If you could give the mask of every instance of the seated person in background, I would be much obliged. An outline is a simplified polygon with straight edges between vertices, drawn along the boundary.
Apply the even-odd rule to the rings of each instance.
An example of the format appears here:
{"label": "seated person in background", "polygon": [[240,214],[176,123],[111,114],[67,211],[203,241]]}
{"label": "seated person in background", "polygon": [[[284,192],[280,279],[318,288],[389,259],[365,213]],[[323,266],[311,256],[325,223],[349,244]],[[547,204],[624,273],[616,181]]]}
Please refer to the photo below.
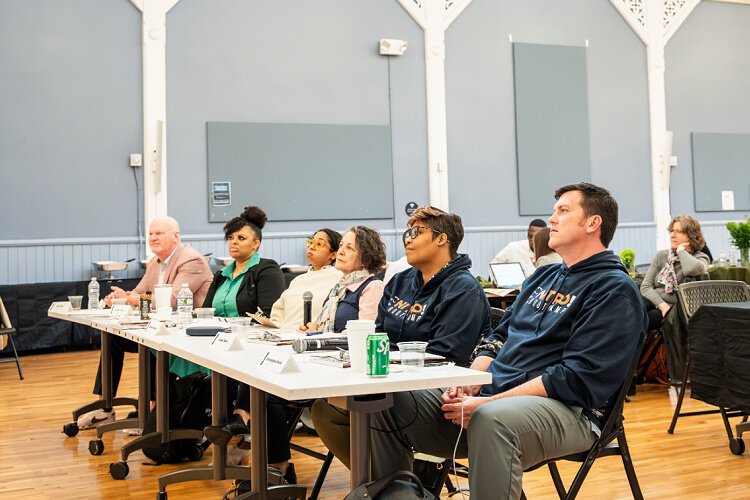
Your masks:
{"label": "seated person in background", "polygon": [[303,294],[308,291],[312,293],[312,317],[315,318],[320,312],[324,300],[333,286],[342,276],[342,272],[336,269],[334,265],[341,238],[339,233],[330,229],[322,229],[306,240],[307,251],[306,255],[309,265],[308,272],[293,279],[288,287],[273,305],[270,318],[275,324],[284,329],[297,329],[303,322]]}
{"label": "seated person in background", "polygon": [[[245,207],[241,215],[230,220],[223,228],[230,255],[234,261],[216,273],[203,305],[215,308],[215,315],[221,317],[240,317],[249,312],[256,313],[259,308],[266,315],[270,315],[273,304],[279,298],[285,287],[285,281],[280,267],[274,260],[262,258],[258,251],[262,241],[262,229],[268,219],[263,210],[255,206]],[[224,426],[208,426],[204,431],[208,439],[215,444],[227,444],[233,435],[248,434],[247,422],[249,418],[249,386],[229,380],[227,385],[237,387],[233,414]],[[274,407],[275,413],[269,413],[268,435],[272,436],[275,432],[286,432],[284,407]],[[273,464],[273,456],[269,453],[270,460]]]}
{"label": "seated person in background", "polygon": [[[412,268],[397,274],[386,287],[379,306],[376,331],[387,332],[392,343],[404,341],[428,341],[427,351],[444,356],[459,365],[468,366],[470,355],[482,336],[490,331],[490,307],[483,290],[470,272],[471,262],[467,255],[457,253],[464,234],[460,217],[430,206],[425,206],[417,209],[408,221],[409,227],[403,235],[406,256]],[[323,400],[317,400],[313,407],[312,413],[314,425],[324,443],[345,465],[349,466],[349,413],[334,407]]]}
{"label": "seated person in background", "polygon": [[335,267],[345,275],[330,289],[318,318],[307,325],[300,326],[299,330],[304,332],[313,331],[342,332],[345,328],[348,320],[374,320],[377,315],[377,307],[383,293],[384,283],[374,276],[382,269],[386,261],[385,246],[378,232],[365,226],[353,226],[347,230],[342,239],[336,257]]}
{"label": "seated person in background", "polygon": [[523,268],[524,274],[528,277],[535,271],[534,262],[533,237],[539,230],[546,227],[546,223],[540,219],[535,219],[529,224],[527,232],[527,239],[511,242],[504,248],[492,259],[491,263],[502,263],[519,262]]}
{"label": "seated person in background", "polygon": [[[492,373],[491,385],[394,393],[394,407],[372,415],[371,431],[373,477],[380,478],[396,470],[411,469],[414,451],[445,457],[469,458],[471,495],[479,499],[520,498],[523,470],[544,460],[586,450],[594,443],[603,407],[629,377],[628,370],[646,326],[646,315],[637,288],[617,256],[607,249],[617,226],[617,203],[605,189],[585,182],[558,188],[551,223],[550,246],[562,256],[564,263],[541,267],[526,282],[514,304],[509,307],[501,323],[483,344],[471,367]],[[498,342],[505,342],[498,353]]]}
{"label": "seated person in background", "polygon": [[[172,307],[176,307],[176,297],[183,283],[188,284],[194,296],[194,303],[201,304],[209,288],[212,277],[210,269],[202,255],[192,248],[180,243],[180,230],[178,222],[172,217],[155,218],[149,226],[148,233],[149,246],[154,255],[147,264],[145,274],[133,291],[126,291],[113,285],[111,293],[104,297],[105,302],[109,307],[113,298],[126,298],[129,305],[138,307],[140,295],[147,291],[153,291],[156,284],[173,284]],[[125,352],[137,352],[137,343],[112,335],[110,345],[113,397],[116,396],[122,372]],[[85,413],[77,421],[79,429],[87,429],[115,419],[115,411],[110,408]],[[101,360],[100,362],[93,392],[101,397]]]}
{"label": "seated person in background", "polygon": [[535,264],[536,268],[551,264],[558,264],[563,262],[562,257],[549,247],[550,233],[550,228],[542,228],[541,230],[537,231],[533,238],[533,244],[535,259]]}
{"label": "seated person in background", "polygon": [[687,340],[678,307],[673,307],[677,302],[676,290],[679,284],[699,279],[708,272],[709,257],[701,251],[695,250],[704,248],[705,242],[699,222],[690,215],[674,216],[669,226],[671,248],[657,252],[644,278],[640,288],[642,294],[652,306],[649,311],[649,329],[662,328],[671,383],[680,383],[687,350]]}
{"label": "seated person in background", "polygon": [[383,279],[384,284],[387,285],[393,277],[397,274],[410,268],[411,267],[406,256],[404,256],[394,261],[388,263],[386,269]]}

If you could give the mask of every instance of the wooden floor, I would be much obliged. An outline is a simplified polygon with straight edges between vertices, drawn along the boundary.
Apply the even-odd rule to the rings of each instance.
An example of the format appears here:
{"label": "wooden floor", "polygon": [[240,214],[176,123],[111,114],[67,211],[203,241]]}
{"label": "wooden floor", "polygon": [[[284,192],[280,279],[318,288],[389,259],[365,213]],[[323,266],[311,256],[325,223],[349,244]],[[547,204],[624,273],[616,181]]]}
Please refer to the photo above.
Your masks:
{"label": "wooden floor", "polygon": [[[91,399],[91,388],[99,354],[95,350],[23,357],[22,363],[26,379],[20,382],[14,365],[0,364],[0,499],[155,498],[158,475],[179,468],[175,466],[149,466],[140,451],[129,458],[130,474],[126,480],[114,481],[108,474],[108,464],[119,459],[119,447],[131,438],[118,431],[104,436],[105,452],[100,456],[89,455],[88,441],[96,436],[94,431],[81,431],[76,437],[68,438],[61,432],[63,424],[71,420],[71,410]],[[676,397],[673,391],[660,386],[641,386],[638,393],[626,407],[626,427],[636,469],[645,498],[650,499],[750,499],[750,454],[737,456],[730,454],[720,417],[712,415],[679,419],[675,435],[667,435],[666,430]],[[620,460],[614,457],[598,460],[579,497],[600,499],[631,498]],[[216,482],[205,481],[171,486],[167,490],[171,499],[219,499],[230,487],[230,481]],[[348,489],[348,471],[336,460],[327,478],[321,498],[339,499],[344,497]],[[546,468],[525,475],[524,489],[529,499],[555,497]],[[292,454],[300,483],[309,487],[313,484],[320,462],[310,458]],[[126,366],[120,395],[136,394],[136,356],[126,357]],[[299,433],[296,442],[323,450],[318,439]],[[561,467],[564,480],[569,481],[574,473],[572,466]],[[707,408],[702,403],[688,399],[688,408]],[[206,465],[211,459],[210,448],[202,462]],[[121,418],[129,411],[123,407],[118,413]]]}

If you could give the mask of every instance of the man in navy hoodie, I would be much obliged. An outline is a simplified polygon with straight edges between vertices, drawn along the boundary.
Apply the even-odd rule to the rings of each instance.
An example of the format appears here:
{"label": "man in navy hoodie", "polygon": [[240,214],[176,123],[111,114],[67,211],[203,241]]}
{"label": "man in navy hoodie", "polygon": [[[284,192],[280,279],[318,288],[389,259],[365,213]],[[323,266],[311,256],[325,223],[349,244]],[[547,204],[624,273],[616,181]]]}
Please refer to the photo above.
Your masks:
{"label": "man in navy hoodie", "polygon": [[600,427],[601,410],[627,378],[627,371],[648,322],[639,291],[618,258],[607,248],[617,227],[618,204],[606,189],[587,183],[561,187],[555,192],[556,203],[550,220],[550,247],[562,256],[564,263],[542,267],[526,280],[519,295],[495,331],[483,341],[472,367],[492,373],[493,384],[394,394],[394,407],[374,415],[371,434],[373,476],[379,478],[393,471],[411,468],[412,450],[450,458],[457,443],[456,457],[469,457],[471,495],[481,499],[520,498],[523,470],[544,460],[586,450],[593,444]]}
{"label": "man in navy hoodie", "polygon": [[[407,223],[409,227],[403,234],[405,253],[411,268],[395,275],[387,285],[379,305],[375,331],[387,333],[392,344],[407,341],[427,341],[427,352],[438,354],[459,365],[466,366],[472,353],[480,338],[489,333],[490,323],[489,304],[482,288],[470,273],[471,261],[467,255],[459,254],[458,249],[464,234],[461,217],[430,206],[424,206],[417,209]],[[318,400],[312,408],[314,427],[325,444],[345,465],[349,466],[349,415],[323,400]]]}

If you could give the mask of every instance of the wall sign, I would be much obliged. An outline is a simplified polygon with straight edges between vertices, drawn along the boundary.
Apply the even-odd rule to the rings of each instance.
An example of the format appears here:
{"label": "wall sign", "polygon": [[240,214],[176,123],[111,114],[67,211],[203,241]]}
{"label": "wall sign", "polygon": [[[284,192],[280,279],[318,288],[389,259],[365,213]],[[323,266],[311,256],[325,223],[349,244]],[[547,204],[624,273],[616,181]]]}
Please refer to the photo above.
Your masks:
{"label": "wall sign", "polygon": [[223,181],[221,182],[211,182],[211,192],[212,204],[214,207],[219,206],[231,206],[231,182],[227,181]]}
{"label": "wall sign", "polygon": [[405,212],[407,216],[411,217],[414,213],[418,207],[417,203],[412,201],[413,202],[408,202],[405,207]]}

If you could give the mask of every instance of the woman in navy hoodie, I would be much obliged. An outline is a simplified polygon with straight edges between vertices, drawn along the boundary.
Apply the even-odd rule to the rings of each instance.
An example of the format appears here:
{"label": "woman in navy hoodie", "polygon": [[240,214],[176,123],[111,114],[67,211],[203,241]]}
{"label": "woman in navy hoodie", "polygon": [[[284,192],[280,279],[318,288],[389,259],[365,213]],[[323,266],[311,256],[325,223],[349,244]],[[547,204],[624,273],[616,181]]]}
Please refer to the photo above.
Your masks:
{"label": "woman in navy hoodie", "polygon": [[[490,307],[483,290],[469,271],[471,264],[470,258],[457,252],[464,233],[460,217],[430,206],[425,206],[417,209],[408,222],[409,227],[403,235],[406,257],[412,268],[395,275],[386,286],[378,308],[375,331],[388,333],[392,344],[404,341],[428,341],[427,351],[444,356],[457,364],[467,366],[472,352],[479,340],[490,328]],[[349,417],[347,413],[332,406],[324,400],[317,400],[312,410],[314,426],[324,443],[345,465],[349,466]]]}

